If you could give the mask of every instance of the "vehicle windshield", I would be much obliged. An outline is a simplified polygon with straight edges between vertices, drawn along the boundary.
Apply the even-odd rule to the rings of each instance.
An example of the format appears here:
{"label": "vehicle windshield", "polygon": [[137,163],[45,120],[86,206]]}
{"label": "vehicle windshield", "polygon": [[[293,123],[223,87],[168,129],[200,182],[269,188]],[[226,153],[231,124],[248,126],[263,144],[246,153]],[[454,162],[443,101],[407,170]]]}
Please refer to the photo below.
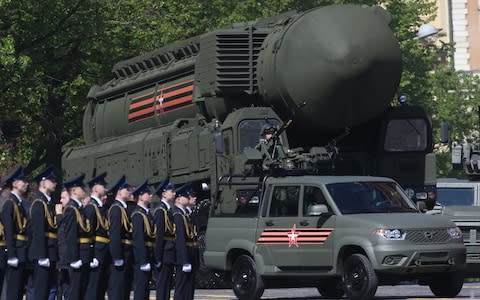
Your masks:
{"label": "vehicle windshield", "polygon": [[264,125],[268,122],[268,123],[279,127],[279,122],[274,119],[263,120],[265,119],[257,120],[259,119],[253,119],[251,120],[243,120],[239,125],[239,139],[240,150],[243,151],[247,147],[253,148],[259,143],[261,135],[261,130]]}
{"label": "vehicle windshield", "polygon": [[425,120],[421,119],[394,119],[388,123],[385,137],[384,150],[390,152],[413,151],[424,151],[427,147],[427,125]]}
{"label": "vehicle windshield", "polygon": [[437,188],[437,203],[443,206],[462,205],[467,205],[469,206],[474,205],[474,188]]}
{"label": "vehicle windshield", "polygon": [[326,185],[328,191],[338,208],[342,214],[377,213],[408,212],[416,212],[418,211],[413,204],[405,195],[399,186],[393,182],[348,182],[344,183],[338,183]]}

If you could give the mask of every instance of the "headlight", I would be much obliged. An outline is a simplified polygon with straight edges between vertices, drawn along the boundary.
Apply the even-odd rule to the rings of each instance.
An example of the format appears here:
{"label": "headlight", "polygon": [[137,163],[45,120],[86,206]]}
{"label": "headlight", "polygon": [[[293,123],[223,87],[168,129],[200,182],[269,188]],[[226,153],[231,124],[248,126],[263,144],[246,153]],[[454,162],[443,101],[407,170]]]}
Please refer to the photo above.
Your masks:
{"label": "headlight", "polygon": [[404,240],[406,235],[406,233],[401,229],[377,229],[376,231],[376,235],[388,240]]}
{"label": "headlight", "polygon": [[457,227],[451,227],[453,228],[448,228],[447,230],[452,239],[458,239],[462,238],[463,235],[461,230]]}

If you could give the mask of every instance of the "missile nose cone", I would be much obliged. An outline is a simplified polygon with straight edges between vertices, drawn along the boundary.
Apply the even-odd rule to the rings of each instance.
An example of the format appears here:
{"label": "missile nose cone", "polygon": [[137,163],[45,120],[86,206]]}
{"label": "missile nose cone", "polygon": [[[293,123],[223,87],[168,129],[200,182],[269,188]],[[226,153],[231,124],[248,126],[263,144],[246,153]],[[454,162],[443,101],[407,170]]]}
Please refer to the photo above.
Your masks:
{"label": "missile nose cone", "polygon": [[[374,9],[350,5],[333,5],[309,11],[292,21],[287,28],[278,39],[273,72],[275,82],[258,82],[269,94],[274,94],[268,84],[280,86],[277,96],[287,103],[308,102],[308,110],[303,111],[303,117],[311,120],[310,126],[319,126],[327,128],[337,128],[356,125],[383,111],[393,97],[399,83],[401,72],[401,58],[399,46],[388,25],[388,21],[384,15],[376,13]],[[275,101],[272,95],[271,102]]]}

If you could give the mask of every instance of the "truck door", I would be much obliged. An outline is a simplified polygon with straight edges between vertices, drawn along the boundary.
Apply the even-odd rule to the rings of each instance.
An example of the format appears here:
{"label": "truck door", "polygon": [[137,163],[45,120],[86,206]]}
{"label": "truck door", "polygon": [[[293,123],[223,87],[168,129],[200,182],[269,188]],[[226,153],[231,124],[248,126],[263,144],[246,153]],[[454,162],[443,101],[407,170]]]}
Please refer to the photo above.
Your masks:
{"label": "truck door", "polygon": [[305,185],[302,190],[301,207],[300,229],[306,231],[302,234],[306,236],[300,239],[304,244],[305,251],[312,261],[314,261],[321,269],[330,270],[333,266],[334,254],[333,256],[334,242],[334,230],[336,217],[326,199],[324,193],[320,187]]}
{"label": "truck door", "polygon": [[275,266],[284,271],[320,271],[329,270],[332,265],[333,256],[330,250],[324,249],[330,245],[325,243],[333,225],[334,220],[327,219],[323,220],[317,216],[309,216],[303,217],[302,199],[303,187],[300,185],[273,185],[269,198],[268,205],[264,207],[259,222],[259,228],[261,231],[257,240],[258,250],[268,254],[272,261],[267,263]]}

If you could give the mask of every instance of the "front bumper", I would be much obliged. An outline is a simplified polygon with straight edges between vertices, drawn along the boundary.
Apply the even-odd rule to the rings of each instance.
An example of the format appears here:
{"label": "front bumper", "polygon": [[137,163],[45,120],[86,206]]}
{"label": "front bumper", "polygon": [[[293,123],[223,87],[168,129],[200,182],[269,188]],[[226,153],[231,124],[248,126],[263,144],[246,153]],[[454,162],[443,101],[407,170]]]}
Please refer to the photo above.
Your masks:
{"label": "front bumper", "polygon": [[372,248],[372,252],[370,257],[374,268],[377,272],[386,273],[392,273],[400,275],[445,272],[464,270],[466,266],[466,251],[465,246],[461,243],[450,243],[419,245],[395,245],[391,243],[388,245],[379,245]]}

